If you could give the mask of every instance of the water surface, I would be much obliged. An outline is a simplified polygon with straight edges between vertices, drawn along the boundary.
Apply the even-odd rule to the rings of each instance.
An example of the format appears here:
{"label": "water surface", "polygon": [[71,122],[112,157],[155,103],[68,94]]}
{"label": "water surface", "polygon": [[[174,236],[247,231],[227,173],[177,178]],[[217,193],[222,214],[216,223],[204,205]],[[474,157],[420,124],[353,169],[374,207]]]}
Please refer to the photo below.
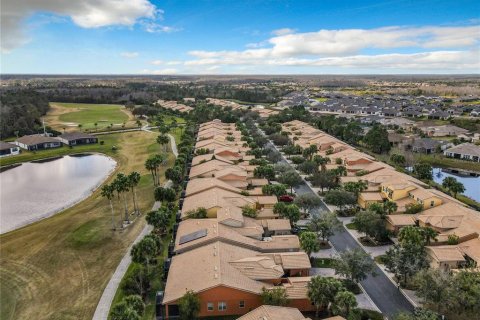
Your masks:
{"label": "water surface", "polygon": [[463,184],[465,188],[465,192],[463,194],[473,199],[478,202],[480,202],[480,176],[475,177],[471,176],[458,175],[450,173],[444,171],[440,168],[433,168],[433,180],[438,183],[441,184],[443,180],[447,177],[453,177]]}
{"label": "water surface", "polygon": [[92,193],[115,168],[116,162],[112,159],[103,155],[94,154],[82,156],[66,156],[59,159],[41,163],[25,163],[18,167],[0,173],[0,193],[1,197],[0,208],[0,233],[4,233],[52,215],[75,204]]}

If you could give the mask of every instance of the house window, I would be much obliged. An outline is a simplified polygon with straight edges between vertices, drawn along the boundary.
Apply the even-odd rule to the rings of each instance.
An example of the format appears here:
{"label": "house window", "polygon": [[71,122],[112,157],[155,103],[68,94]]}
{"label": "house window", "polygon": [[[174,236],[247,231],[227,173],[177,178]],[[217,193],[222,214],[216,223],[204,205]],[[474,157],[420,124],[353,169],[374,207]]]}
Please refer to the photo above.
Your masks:
{"label": "house window", "polygon": [[245,302],[246,301],[242,300],[240,301],[239,302],[239,308],[244,308],[245,306]]}
{"label": "house window", "polygon": [[223,311],[227,309],[227,305],[226,302],[219,302],[218,305],[218,309],[219,311]]}
{"label": "house window", "polygon": [[207,310],[209,311],[213,311],[214,309],[214,304],[210,302],[208,302],[207,305]]}
{"label": "house window", "polygon": [[435,201],[431,201],[430,205],[432,208],[435,204]]}

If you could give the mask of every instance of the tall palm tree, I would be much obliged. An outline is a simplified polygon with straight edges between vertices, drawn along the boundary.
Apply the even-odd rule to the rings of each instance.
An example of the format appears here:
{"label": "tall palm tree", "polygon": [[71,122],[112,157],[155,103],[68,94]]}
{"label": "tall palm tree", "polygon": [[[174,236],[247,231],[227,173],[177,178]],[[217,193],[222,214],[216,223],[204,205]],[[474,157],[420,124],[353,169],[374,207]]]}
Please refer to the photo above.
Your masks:
{"label": "tall palm tree", "polygon": [[113,184],[107,184],[102,187],[101,192],[102,197],[106,198],[109,200],[112,216],[112,229],[115,230],[116,228],[115,229],[114,211],[112,199],[113,199],[114,195],[115,188]]}
{"label": "tall palm tree", "polygon": [[166,157],[160,154],[158,154],[153,157],[154,169],[155,167],[156,184],[157,186],[160,185],[160,176],[158,173],[158,171],[161,165],[165,164],[166,158]]}
{"label": "tall palm tree", "polygon": [[126,195],[125,193],[129,191],[129,185],[128,178],[125,174],[121,173],[117,174],[117,175],[115,179],[115,183],[114,183],[116,190],[118,193],[123,195],[125,211],[125,221],[130,222],[129,217],[128,211],[128,207]]}
{"label": "tall palm tree", "polygon": [[134,171],[129,174],[128,177],[129,186],[131,190],[133,198],[134,210],[134,211],[138,216],[139,214],[139,210],[137,206],[136,197],[136,193],[135,189],[138,184],[140,181],[141,176],[140,175],[138,172]]}
{"label": "tall palm tree", "polygon": [[156,142],[161,145],[163,146],[163,151],[166,152],[167,152],[167,148],[169,141],[170,143],[170,139],[167,135],[163,134],[158,136]]}
{"label": "tall palm tree", "polygon": [[155,159],[152,157],[151,157],[147,159],[145,163],[145,168],[150,171],[151,175],[152,173],[152,177],[154,185],[155,186],[157,186],[156,181],[157,181],[155,173]]}

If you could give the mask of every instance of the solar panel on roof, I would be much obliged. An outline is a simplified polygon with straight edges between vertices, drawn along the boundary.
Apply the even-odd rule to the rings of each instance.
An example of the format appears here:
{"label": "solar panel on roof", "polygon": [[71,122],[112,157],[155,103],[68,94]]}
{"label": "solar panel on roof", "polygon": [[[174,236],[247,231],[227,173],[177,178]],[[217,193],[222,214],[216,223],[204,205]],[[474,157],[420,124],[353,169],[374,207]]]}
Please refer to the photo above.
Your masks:
{"label": "solar panel on roof", "polygon": [[202,229],[180,237],[179,244],[181,245],[188,242],[193,241],[206,236],[207,234],[207,229]]}

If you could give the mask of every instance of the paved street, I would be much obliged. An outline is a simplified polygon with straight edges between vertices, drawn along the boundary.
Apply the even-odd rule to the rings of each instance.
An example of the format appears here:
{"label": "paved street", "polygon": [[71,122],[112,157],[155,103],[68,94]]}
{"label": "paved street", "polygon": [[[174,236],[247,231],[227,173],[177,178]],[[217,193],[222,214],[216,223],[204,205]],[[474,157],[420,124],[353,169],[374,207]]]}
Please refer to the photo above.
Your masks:
{"label": "paved street", "polygon": [[[361,284],[369,296],[382,312],[386,316],[391,319],[400,312],[405,311],[413,311],[413,306],[379,268],[376,264],[375,272],[377,276],[370,276],[365,280],[361,282]],[[341,231],[337,232],[334,236],[329,239],[335,249],[339,252],[347,251],[356,248],[363,249],[350,234],[343,227]],[[294,189],[297,194],[304,194],[309,193],[317,195],[305,182]],[[321,214],[329,209],[327,207],[322,201],[322,205],[312,211],[312,214]],[[267,148],[274,148],[270,142]],[[282,155],[282,163],[287,163]]]}

